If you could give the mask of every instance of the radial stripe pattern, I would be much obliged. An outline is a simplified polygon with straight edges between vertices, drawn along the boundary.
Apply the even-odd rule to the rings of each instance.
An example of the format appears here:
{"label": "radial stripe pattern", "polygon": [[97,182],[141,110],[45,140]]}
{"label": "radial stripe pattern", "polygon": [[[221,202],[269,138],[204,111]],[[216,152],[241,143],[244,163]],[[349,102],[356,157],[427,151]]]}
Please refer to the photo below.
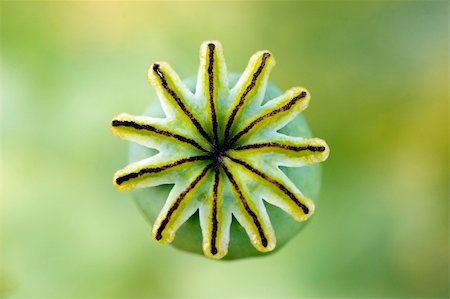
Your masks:
{"label": "radial stripe pattern", "polygon": [[128,191],[138,188],[169,184],[174,185],[153,227],[153,237],[160,243],[170,243],[174,239],[178,228],[198,210],[203,240],[202,244],[204,255],[217,260],[227,255],[230,236],[230,225],[234,218],[243,226],[256,250],[263,252],[272,251],[276,245],[276,237],[263,201],[280,207],[298,221],[305,221],[314,212],[314,205],[281,170],[278,166],[297,167],[326,160],[329,153],[328,145],[323,140],[316,138],[309,139],[284,135],[277,131],[307,108],[310,98],[309,92],[301,87],[293,88],[262,105],[262,101],[271,69],[275,63],[273,56],[269,51],[261,51],[252,56],[247,67],[235,85],[229,88],[226,65],[221,44],[215,40],[202,43],[200,50],[200,64],[195,92],[189,90],[167,63],[159,62],[152,65],[148,73],[150,82],[156,90],[166,117],[162,119],[121,114],[112,120],[112,132],[121,138],[158,150],[158,154],[126,166],[114,175],[113,183],[119,190]]}

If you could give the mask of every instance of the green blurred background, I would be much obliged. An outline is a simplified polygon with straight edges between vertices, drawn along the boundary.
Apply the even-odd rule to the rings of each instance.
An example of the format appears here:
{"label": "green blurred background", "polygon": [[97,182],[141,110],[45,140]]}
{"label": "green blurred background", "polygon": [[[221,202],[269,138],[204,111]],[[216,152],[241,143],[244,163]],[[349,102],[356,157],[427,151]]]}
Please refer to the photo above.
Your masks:
{"label": "green blurred background", "polygon": [[[448,298],[448,49],[448,1],[354,2],[325,2],[151,2],[1,2],[1,263],[0,294],[9,298],[364,298]],[[183,78],[197,72],[199,44],[208,38],[222,41],[229,71],[242,72],[250,55],[258,50],[270,49],[277,60],[271,79],[283,89],[298,85],[306,86],[312,93],[312,102],[305,114],[316,136],[326,139],[331,148],[330,159],[323,164],[323,189],[316,213],[308,227],[284,248],[274,255],[232,262],[216,262],[155,243],[150,236],[150,228],[131,200],[131,196],[115,190],[111,182],[113,173],[127,163],[127,144],[110,134],[110,119],[121,112],[140,114],[155,95],[146,81],[147,67],[156,60],[167,60]]]}

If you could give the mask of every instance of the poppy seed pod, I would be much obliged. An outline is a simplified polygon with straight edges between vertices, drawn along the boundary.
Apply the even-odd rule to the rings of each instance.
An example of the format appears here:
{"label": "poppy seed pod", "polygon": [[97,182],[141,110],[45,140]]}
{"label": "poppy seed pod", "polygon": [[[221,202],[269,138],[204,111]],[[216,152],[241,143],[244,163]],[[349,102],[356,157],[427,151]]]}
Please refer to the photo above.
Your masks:
{"label": "poppy seed pod", "polygon": [[328,145],[321,139],[313,138],[305,120],[300,113],[309,106],[310,94],[306,89],[299,87],[292,88],[283,93],[269,82],[269,74],[275,63],[272,54],[267,51],[261,51],[252,56],[247,67],[241,75],[228,74],[221,45],[215,41],[202,43],[200,50],[200,66],[197,78],[183,81],[176,74],[167,63],[157,62],[150,67],[148,75],[150,82],[157,92],[159,104],[155,99],[144,116],[119,115],[112,120],[112,130],[117,136],[130,141],[130,164],[114,175],[113,183],[120,191],[133,191],[135,200],[143,213],[153,225],[152,235],[159,243],[170,243],[181,249],[202,254],[213,259],[233,259],[258,255],[279,248],[295,235],[314,212],[314,205],[311,199],[318,196],[321,175],[318,163],[325,160],[329,153]]}

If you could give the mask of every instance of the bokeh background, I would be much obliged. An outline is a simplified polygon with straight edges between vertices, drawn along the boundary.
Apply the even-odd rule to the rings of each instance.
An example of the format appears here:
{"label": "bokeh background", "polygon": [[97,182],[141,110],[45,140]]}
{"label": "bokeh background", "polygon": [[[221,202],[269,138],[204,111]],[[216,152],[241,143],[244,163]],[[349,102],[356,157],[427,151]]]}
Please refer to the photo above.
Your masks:
{"label": "bokeh background", "polygon": [[[448,1],[283,2],[1,2],[1,7],[1,248],[0,294],[6,298],[347,298],[448,298],[448,78]],[[191,76],[197,72],[199,44],[206,39],[219,39],[224,47],[229,70],[239,72],[244,68],[250,55],[260,49],[270,49],[277,60],[271,79],[283,89],[300,84],[312,91],[312,102],[305,114],[316,136],[326,139],[331,148],[330,159],[323,164],[323,187],[316,213],[308,227],[277,254],[233,262],[216,262],[158,244],[151,239],[148,225],[133,203],[130,195],[118,192],[111,184],[112,174],[127,163],[127,144],[112,135],[109,127],[111,118],[121,112],[140,114],[155,95],[146,81],[147,67],[156,60],[167,60],[183,78]]]}

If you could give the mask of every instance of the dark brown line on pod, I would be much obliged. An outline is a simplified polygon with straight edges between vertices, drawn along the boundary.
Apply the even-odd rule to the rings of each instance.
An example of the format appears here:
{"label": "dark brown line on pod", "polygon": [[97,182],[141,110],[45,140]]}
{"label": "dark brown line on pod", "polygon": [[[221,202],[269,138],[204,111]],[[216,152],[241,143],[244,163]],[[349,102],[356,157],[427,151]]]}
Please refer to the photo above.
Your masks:
{"label": "dark brown line on pod", "polygon": [[150,125],[144,125],[131,121],[113,120],[112,122],[112,126],[114,127],[118,127],[122,126],[127,127],[131,127],[138,130],[146,130],[152,132],[169,137],[176,139],[182,142],[188,143],[205,152],[209,152],[201,146],[195,141],[189,138],[176,134],[170,132],[165,130],[162,130]]}
{"label": "dark brown line on pod", "polygon": [[211,254],[215,255],[218,251],[216,245],[216,241],[218,228],[217,211],[218,190],[219,184],[219,169],[216,165],[213,191],[212,212],[212,222],[211,243]]}
{"label": "dark brown line on pod", "polygon": [[169,87],[166,79],[163,73],[160,69],[160,65],[158,64],[154,64],[153,66],[153,70],[156,74],[161,80],[161,83],[163,87],[171,96],[173,98],[184,113],[191,121],[197,129],[200,134],[207,140],[211,142],[210,138],[201,125],[198,121],[186,107],[184,103],[178,95]]}
{"label": "dark brown line on pod", "polygon": [[277,114],[288,110],[300,100],[306,97],[307,94],[306,91],[302,91],[299,95],[296,96],[285,105],[279,108],[260,117],[253,121],[244,129],[237,134],[231,139],[230,138],[229,146],[231,146],[241,137],[245,134],[247,134],[254,126],[260,122]]}
{"label": "dark brown line on pod", "polygon": [[176,161],[172,163],[157,167],[151,168],[144,168],[140,170],[137,172],[133,172],[123,176],[116,178],[116,183],[119,185],[131,179],[137,178],[145,174],[162,172],[166,170],[186,163],[204,160],[210,159],[210,157],[208,156],[192,156],[194,157],[184,158]]}
{"label": "dark brown line on pod", "polygon": [[309,208],[299,201],[295,195],[290,191],[281,183],[272,178],[255,168],[250,165],[244,161],[237,159],[227,155],[228,158],[230,159],[234,162],[243,166],[253,173],[257,175],[276,186],[277,187],[294,202],[297,206],[301,208],[305,214],[309,214]]}
{"label": "dark brown line on pod", "polygon": [[265,235],[260,222],[257,216],[251,209],[248,204],[237,183],[232,175],[228,169],[223,163],[222,165],[223,169],[227,176],[237,193],[239,198],[243,205],[247,213],[251,216],[260,236],[263,247],[267,247],[268,243],[268,241]]}
{"label": "dark brown line on pod", "polygon": [[234,148],[234,150],[258,149],[268,147],[272,147],[279,148],[292,151],[304,151],[321,152],[325,151],[325,146],[314,146],[310,145],[304,146],[295,146],[277,143],[275,142],[267,142],[269,143],[265,143],[253,144],[241,146]]}
{"label": "dark brown line on pod", "polygon": [[251,82],[246,88],[243,94],[241,95],[239,103],[234,108],[227,123],[225,130],[225,139],[227,139],[229,135],[231,127],[238,112],[244,103],[246,97],[249,92],[255,87],[256,83],[256,81],[260,75],[266,63],[267,58],[269,58],[271,53],[265,52],[262,57],[262,60],[260,65],[257,70],[253,75]]}
{"label": "dark brown line on pod", "polygon": [[162,233],[169,222],[173,214],[179,207],[182,201],[186,196],[200,181],[206,174],[209,169],[213,166],[212,162],[211,164],[207,165],[201,173],[201,174],[196,177],[182,193],[180,193],[180,194],[175,202],[170,208],[166,216],[161,223],[157,231],[156,237],[156,240],[161,240],[162,238]]}
{"label": "dark brown line on pod", "polygon": [[209,51],[209,62],[208,69],[209,91],[209,100],[212,118],[212,123],[214,138],[214,146],[218,147],[217,146],[218,140],[218,124],[217,120],[216,109],[214,99],[214,59],[215,45],[211,43],[209,45],[208,43]]}

